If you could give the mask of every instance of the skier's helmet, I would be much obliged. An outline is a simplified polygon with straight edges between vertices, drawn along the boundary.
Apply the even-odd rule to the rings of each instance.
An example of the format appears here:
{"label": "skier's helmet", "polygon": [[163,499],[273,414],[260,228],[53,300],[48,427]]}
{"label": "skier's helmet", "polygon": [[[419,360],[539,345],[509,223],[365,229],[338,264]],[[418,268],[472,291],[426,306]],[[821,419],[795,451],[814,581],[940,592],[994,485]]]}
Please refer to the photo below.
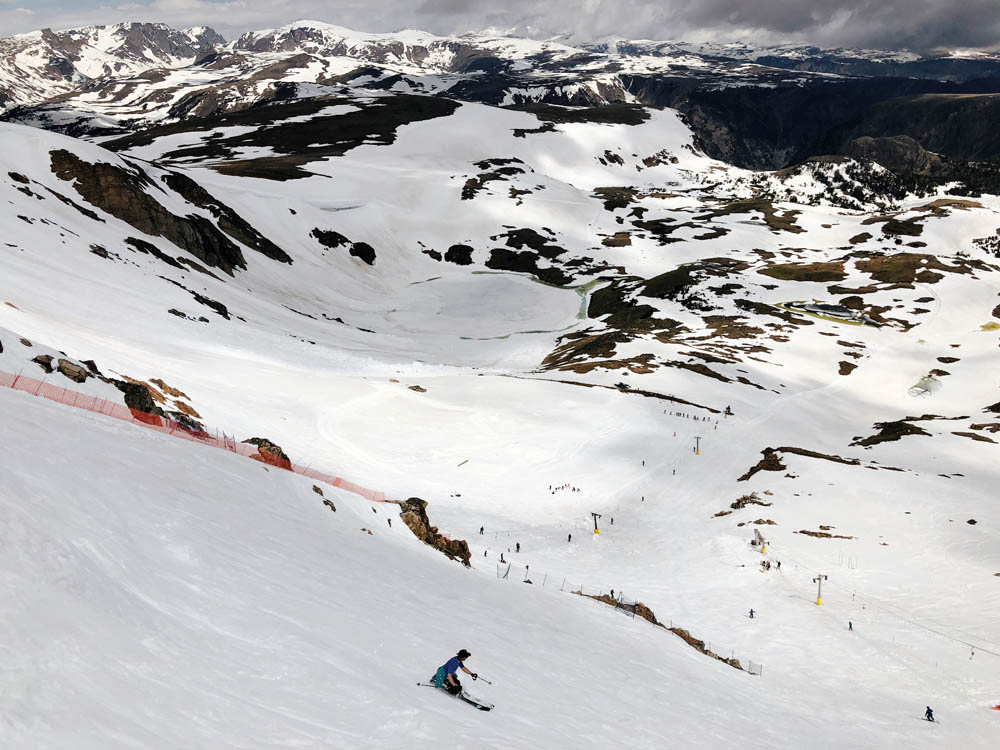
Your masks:
{"label": "skier's helmet", "polygon": [[461,649],[457,654],[458,660],[462,660],[466,659],[471,656],[470,652],[465,649]]}

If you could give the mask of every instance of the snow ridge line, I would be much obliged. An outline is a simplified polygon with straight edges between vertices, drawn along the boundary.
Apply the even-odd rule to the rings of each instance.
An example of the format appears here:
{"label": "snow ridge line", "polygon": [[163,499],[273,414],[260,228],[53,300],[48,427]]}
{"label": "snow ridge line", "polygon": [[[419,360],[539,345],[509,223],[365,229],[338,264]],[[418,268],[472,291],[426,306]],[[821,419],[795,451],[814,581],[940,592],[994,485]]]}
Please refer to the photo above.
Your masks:
{"label": "snow ridge line", "polygon": [[0,371],[0,386],[50,400],[58,403],[116,419],[170,436],[221,449],[292,472],[360,496],[372,502],[386,502],[384,492],[370,489],[339,477],[285,461],[276,461],[263,457],[256,445],[239,442],[236,438],[222,433],[221,437],[199,429],[193,429],[171,419],[129,408],[123,404],[88,395],[29,377]]}

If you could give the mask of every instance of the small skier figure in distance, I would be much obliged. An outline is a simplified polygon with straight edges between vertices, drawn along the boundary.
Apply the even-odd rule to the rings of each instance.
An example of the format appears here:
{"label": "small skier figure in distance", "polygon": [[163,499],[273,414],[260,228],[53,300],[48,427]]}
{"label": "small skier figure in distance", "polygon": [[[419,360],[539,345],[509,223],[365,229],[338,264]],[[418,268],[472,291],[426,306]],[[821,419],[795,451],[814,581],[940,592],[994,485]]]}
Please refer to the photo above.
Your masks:
{"label": "small skier figure in distance", "polygon": [[752,619],[754,618],[755,613],[753,609],[751,608],[749,611],[749,618]]}
{"label": "small skier figure in distance", "polygon": [[929,721],[934,722],[933,710],[927,705],[925,713],[925,718]]}
{"label": "small skier figure in distance", "polygon": [[461,684],[457,676],[458,668],[471,676],[474,680],[478,678],[477,674],[472,672],[465,667],[463,662],[472,655],[465,649],[461,649],[457,654],[440,667],[432,678],[433,685],[443,688],[453,695],[458,695],[462,689]]}

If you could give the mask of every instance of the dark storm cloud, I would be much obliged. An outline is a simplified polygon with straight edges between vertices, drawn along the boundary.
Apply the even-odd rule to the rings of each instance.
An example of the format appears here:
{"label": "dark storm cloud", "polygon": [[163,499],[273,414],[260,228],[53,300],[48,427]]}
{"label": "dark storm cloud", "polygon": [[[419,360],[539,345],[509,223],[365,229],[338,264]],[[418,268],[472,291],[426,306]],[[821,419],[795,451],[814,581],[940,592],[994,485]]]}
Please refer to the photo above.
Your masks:
{"label": "dark storm cloud", "polygon": [[1000,0],[784,0],[581,0],[574,2],[513,0],[130,0],[0,0],[0,35],[49,26],[56,28],[129,20],[160,21],[176,26],[212,25],[230,37],[246,30],[279,26],[305,17],[365,31],[391,31],[407,27],[443,34],[490,29],[540,37],[557,36],[576,42],[612,38],[708,41],[743,41],[755,44],[806,42],[826,46],[857,46],[919,49],[996,46],[1000,41]]}

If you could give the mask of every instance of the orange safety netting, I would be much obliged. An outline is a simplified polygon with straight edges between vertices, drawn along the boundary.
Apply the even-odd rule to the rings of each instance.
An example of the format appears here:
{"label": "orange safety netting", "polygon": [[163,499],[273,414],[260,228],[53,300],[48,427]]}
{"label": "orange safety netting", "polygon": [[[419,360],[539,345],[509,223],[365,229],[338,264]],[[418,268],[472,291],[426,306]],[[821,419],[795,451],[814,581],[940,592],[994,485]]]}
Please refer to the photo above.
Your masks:
{"label": "orange safety netting", "polygon": [[233,437],[217,431],[213,434],[196,427],[187,426],[171,419],[132,409],[123,404],[87,395],[28,377],[0,371],[0,386],[27,393],[70,406],[113,418],[175,437],[222,449],[276,466],[347,491],[374,502],[385,502],[384,492],[372,490],[339,477],[260,453],[256,445],[239,442]]}

